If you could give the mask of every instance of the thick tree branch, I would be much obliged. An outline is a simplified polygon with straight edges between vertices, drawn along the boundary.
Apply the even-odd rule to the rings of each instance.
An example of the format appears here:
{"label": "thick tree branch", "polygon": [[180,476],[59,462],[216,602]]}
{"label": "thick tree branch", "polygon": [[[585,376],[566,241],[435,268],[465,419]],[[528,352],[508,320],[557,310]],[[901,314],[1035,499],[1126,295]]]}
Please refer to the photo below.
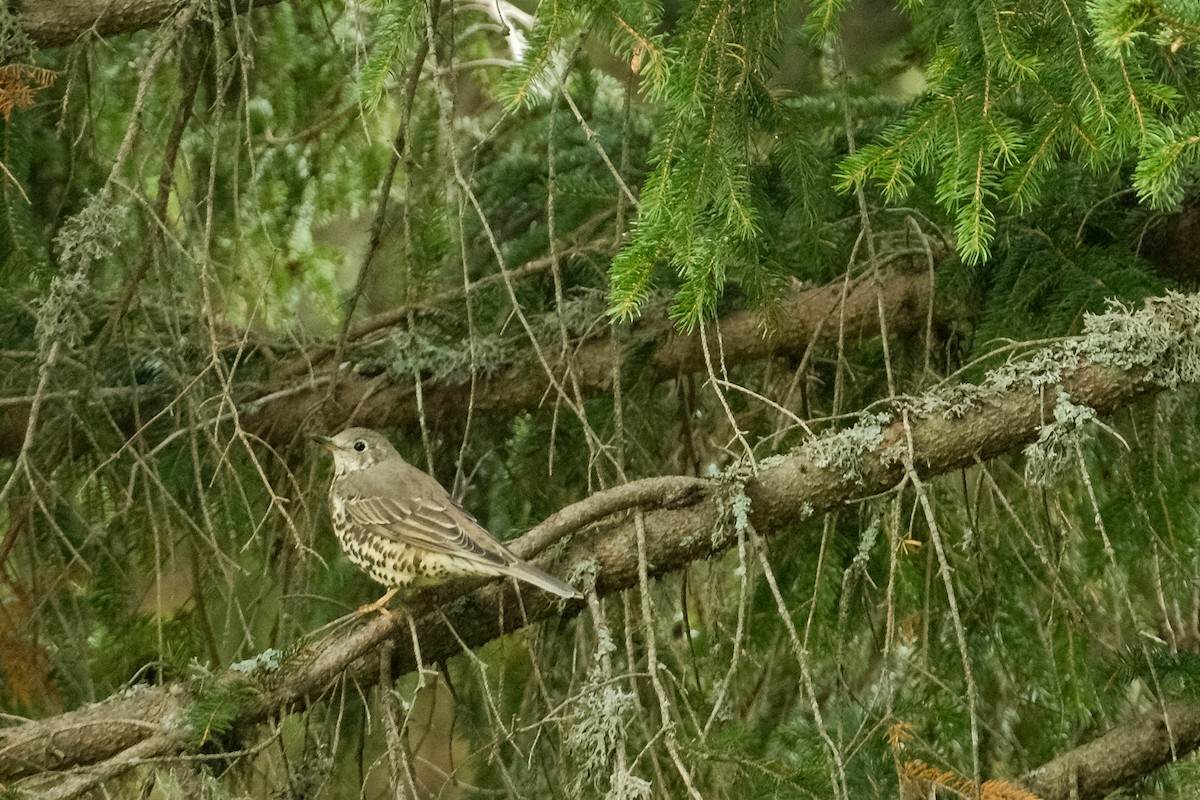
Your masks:
{"label": "thick tree branch", "polygon": [[1195,751],[1200,745],[1200,702],[1186,701],[1169,703],[1164,708],[1145,713],[1121,724],[1092,741],[1059,756],[1022,777],[1022,783],[1044,800],[1068,800],[1076,797],[1086,799],[1103,797],[1164,765]]}
{"label": "thick tree branch", "polygon": [[[182,4],[176,0],[37,0],[24,3],[18,15],[21,26],[37,46],[44,48],[64,46],[91,36],[100,38],[129,33],[155,27],[180,10]],[[216,5],[222,15],[228,17],[246,13],[256,8],[277,4],[281,0],[220,0]]]}
{"label": "thick tree branch", "polygon": [[[865,282],[846,288],[842,280],[817,288],[796,286],[780,301],[765,336],[763,316],[751,310],[732,313],[719,322],[726,362],[743,365],[771,357],[802,358],[808,347],[826,347],[837,341],[839,326],[844,329],[847,343],[880,335],[880,296],[890,335],[903,337],[921,331],[926,322],[930,292],[929,275],[890,273],[877,282]],[[417,411],[412,382],[387,376],[367,377],[342,369],[330,406],[324,406],[329,394],[327,381],[293,375],[252,397],[240,397],[240,422],[246,430],[276,445],[284,445],[323,419],[327,428],[338,428],[350,422],[380,429],[417,423]],[[546,376],[540,365],[525,357],[477,381],[473,398],[469,381],[426,382],[423,387],[426,418],[435,425],[458,417],[471,401],[476,413],[512,413],[537,408],[546,398]],[[680,334],[664,321],[644,324],[636,333],[645,376],[659,383],[705,369],[700,337]],[[569,359],[580,388],[589,393],[609,391],[618,352],[611,336],[604,336],[580,343]],[[0,458],[15,456],[25,435],[30,405],[26,398],[0,398]],[[62,402],[75,396],[69,392],[46,403]],[[566,365],[555,360],[551,365],[560,374]],[[149,408],[143,399],[142,414]]]}
{"label": "thick tree branch", "polygon": [[[1089,321],[1086,335],[1033,355],[1029,360],[994,370],[983,384],[930,393],[895,407],[887,418],[871,418],[847,430],[818,437],[743,480],[650,479],[659,491],[642,493],[646,481],[595,495],[555,515],[513,547],[525,555],[545,544],[547,527],[572,535],[539,560],[550,569],[581,583],[589,575],[602,596],[637,585],[636,524],[645,525],[648,564],[657,576],[724,552],[736,538],[730,501],[742,492],[751,500],[750,523],[761,533],[781,534],[809,516],[888,490],[901,482],[907,461],[925,478],[1016,450],[1036,441],[1046,426],[1055,423],[1054,407],[1065,401],[1108,415],[1145,396],[1200,379],[1200,297],[1164,297],[1136,313],[1114,312]],[[181,686],[167,686],[6,730],[0,737],[0,781],[110,759],[148,736],[186,738],[186,692]],[[218,685],[238,688],[248,696],[232,726],[247,737],[257,723],[318,700],[344,674],[367,686],[378,678],[375,646],[391,636],[397,668],[411,671],[416,665],[404,621],[379,618],[314,642],[280,665],[222,675]],[[430,663],[461,653],[460,639],[472,648],[522,626],[560,613],[577,614],[582,603],[562,604],[543,593],[529,592],[518,605],[512,585],[494,582],[456,599],[462,587],[446,587],[411,606],[425,659]],[[1061,766],[1056,760],[1031,777],[1051,797],[1065,781],[1093,771],[1098,776],[1079,797],[1092,797],[1111,781],[1143,773],[1193,749],[1198,738],[1189,719],[1200,711],[1185,703],[1173,731],[1176,748],[1165,747],[1152,720],[1117,748],[1077,751],[1077,761]],[[1090,753],[1125,765],[1085,766],[1078,760]]]}
{"label": "thick tree branch", "polygon": [[[801,358],[809,346],[826,347],[837,341],[840,326],[848,343],[880,335],[880,297],[891,336],[913,335],[925,326],[931,289],[928,275],[897,273],[886,274],[879,282],[865,281],[846,288],[841,280],[818,288],[796,286],[777,304],[768,330],[760,313],[753,311],[736,312],[719,321],[726,363],[744,365],[771,357]],[[473,393],[469,380],[426,383],[423,387],[425,413],[434,425],[462,412],[470,399],[477,413],[512,413],[537,408],[547,397],[545,371],[534,359],[522,358],[476,382]],[[345,421],[383,429],[416,423],[417,406],[411,382],[342,373],[331,404],[322,411],[334,428]],[[325,384],[273,394],[266,401],[250,404],[241,421],[252,432],[273,443],[284,444],[309,425],[328,395]],[[650,382],[661,382],[706,369],[700,336],[681,334],[664,322],[646,324],[636,334],[647,343],[643,369]],[[612,337],[604,336],[581,343],[569,357],[574,376],[583,392],[610,391],[618,351]],[[551,367],[560,373],[566,365],[552,360]]]}

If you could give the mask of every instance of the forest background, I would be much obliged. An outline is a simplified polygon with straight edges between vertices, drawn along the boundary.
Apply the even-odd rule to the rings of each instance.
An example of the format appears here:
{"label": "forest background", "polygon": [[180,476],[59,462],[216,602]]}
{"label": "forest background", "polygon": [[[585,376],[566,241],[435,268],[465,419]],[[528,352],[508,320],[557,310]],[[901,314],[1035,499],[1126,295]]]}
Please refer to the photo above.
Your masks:
{"label": "forest background", "polygon": [[[278,0],[66,0],[0,7],[0,746],[4,797],[674,797],[1194,797],[1200,789],[1200,532],[1198,528],[1200,325],[1197,171],[1200,166],[1200,9],[1186,0],[722,1]],[[394,617],[352,615],[381,591],[339,554],[325,504],[331,464],[307,439],[355,424],[381,429],[520,554],[589,592],[569,603],[500,582],[460,582],[411,598]]]}

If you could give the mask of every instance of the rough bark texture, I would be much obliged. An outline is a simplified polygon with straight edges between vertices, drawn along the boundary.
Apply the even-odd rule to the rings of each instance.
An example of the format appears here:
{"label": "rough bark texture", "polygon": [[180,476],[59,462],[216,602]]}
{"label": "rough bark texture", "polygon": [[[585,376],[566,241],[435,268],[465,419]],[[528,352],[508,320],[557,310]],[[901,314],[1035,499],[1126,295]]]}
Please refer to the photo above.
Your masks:
{"label": "rough bark texture", "polygon": [[1200,702],[1174,702],[1128,721],[1092,741],[1064,754],[1022,777],[1022,783],[1044,800],[1059,800],[1100,798],[1165,764],[1187,755],[1200,747]]}
{"label": "rough bark texture", "polygon": [[180,686],[130,690],[127,696],[119,696],[71,712],[6,730],[0,736],[0,769],[9,779],[26,775],[64,770],[77,765],[98,763],[157,734],[179,727],[185,696]]}
{"label": "rough bark texture", "polygon": [[[743,484],[752,502],[749,520],[761,534],[783,533],[805,517],[896,486],[909,463],[919,475],[930,476],[1016,450],[1034,441],[1062,395],[1105,415],[1200,370],[1200,300],[1184,298],[1141,312],[1136,329],[1154,329],[1153,343],[1111,338],[1119,358],[1155,349],[1154,363],[1121,369],[1091,360],[1087,350],[1066,347],[1044,352],[1051,371],[1033,371],[1018,380],[994,381],[952,416],[895,409],[892,420],[864,438],[828,436],[779,458]],[[550,570],[582,584],[584,575],[593,575],[601,596],[633,587],[638,583],[637,530],[644,525],[649,572],[656,576],[723,552],[735,539],[728,501],[738,490],[735,485],[685,478],[657,478],[597,494],[559,513],[513,546],[525,557],[545,547],[552,532],[570,535],[538,559]],[[167,686],[6,730],[0,737],[0,781],[99,761],[107,774],[145,738],[183,742],[187,737],[184,709],[189,701],[182,687]],[[405,622],[381,617],[314,642],[274,669],[224,673],[217,685],[240,688],[248,697],[232,726],[238,734],[251,738],[256,723],[318,700],[342,675],[351,675],[363,686],[378,680],[376,646],[391,637],[395,666],[406,671],[416,667]],[[1029,779],[1046,797],[1097,797],[1109,788],[1191,751],[1200,739],[1200,705],[1186,702],[1172,707],[1171,741],[1159,715],[1116,730],[1030,774]],[[461,653],[460,639],[473,648],[516,628],[561,613],[572,616],[584,606],[579,600],[564,605],[543,593],[530,592],[518,606],[512,585],[494,582],[458,598],[464,586],[445,587],[411,605],[424,659],[430,663]],[[852,443],[833,457],[830,442]]]}
{"label": "rough bark texture", "polygon": [[[22,6],[18,16],[24,30],[37,46],[44,48],[65,46],[90,37],[100,38],[129,33],[158,26],[183,6],[178,0],[28,0]],[[224,17],[246,13],[253,9],[277,4],[281,0],[219,0],[215,5]]]}

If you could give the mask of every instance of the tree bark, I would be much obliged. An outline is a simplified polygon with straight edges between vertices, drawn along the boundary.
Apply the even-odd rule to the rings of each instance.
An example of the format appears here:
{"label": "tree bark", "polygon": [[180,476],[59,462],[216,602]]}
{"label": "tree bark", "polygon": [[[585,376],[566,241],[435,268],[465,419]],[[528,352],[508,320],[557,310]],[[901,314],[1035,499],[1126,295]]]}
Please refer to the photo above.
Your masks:
{"label": "tree bark", "polygon": [[[181,8],[180,0],[26,0],[18,14],[18,19],[24,31],[38,47],[47,48],[65,46],[93,36],[101,38],[134,32],[154,27],[162,23]],[[217,6],[224,17],[247,13],[256,8],[277,4],[281,0],[219,0]]]}
{"label": "tree bark", "polygon": [[[912,335],[926,324],[931,291],[929,276],[890,272],[879,281],[866,281],[846,287],[841,280],[821,287],[794,287],[774,309],[770,327],[757,311],[738,311],[719,321],[722,348],[727,364],[745,365],[773,357],[800,359],[809,347],[827,347],[838,340],[840,327],[845,341],[852,344],[881,334],[881,312],[890,336]],[[393,428],[416,423],[418,410],[412,380],[370,378],[341,371],[331,404],[322,408],[329,391],[324,385],[273,393],[268,401],[254,403],[241,420],[249,430],[278,445],[288,442],[320,413],[335,427],[351,423],[380,428]],[[424,405],[428,420],[435,425],[449,421],[450,415],[460,415],[471,401],[477,413],[511,414],[539,407],[549,397],[547,372],[538,359],[526,356],[477,381],[473,393],[469,381],[429,383],[423,386]],[[664,322],[644,324],[632,337],[649,343],[649,355],[643,368],[648,381],[661,382],[705,370],[703,343],[699,334],[682,334]],[[556,351],[546,354],[553,373],[560,378],[569,367],[583,393],[610,392],[614,368],[621,354],[614,338],[606,334],[579,344],[565,360]]]}
{"label": "tree bark", "polygon": [[1021,783],[1044,800],[1060,800],[1101,798],[1162,766],[1185,756],[1200,747],[1200,701],[1167,702],[1164,707],[1138,715],[1089,742],[1057,757],[1022,777]]}

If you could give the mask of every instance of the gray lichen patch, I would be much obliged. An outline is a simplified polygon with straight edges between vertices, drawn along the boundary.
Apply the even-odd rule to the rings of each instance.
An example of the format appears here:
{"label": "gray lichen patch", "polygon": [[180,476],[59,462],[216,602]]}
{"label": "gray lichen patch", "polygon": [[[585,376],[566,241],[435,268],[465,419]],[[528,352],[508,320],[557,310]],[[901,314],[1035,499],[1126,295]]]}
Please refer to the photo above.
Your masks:
{"label": "gray lichen patch", "polygon": [[1027,446],[1024,451],[1026,457],[1025,474],[1028,481],[1034,485],[1045,486],[1054,482],[1068,467],[1073,461],[1072,456],[1078,444],[1085,435],[1085,428],[1097,418],[1094,410],[1087,406],[1074,403],[1066,392],[1059,388],[1057,392],[1057,400],[1054,410],[1054,420],[1040,427],[1038,441]]}
{"label": "gray lichen patch", "polygon": [[616,753],[625,746],[626,733],[625,728],[626,720],[631,719],[636,706],[636,699],[632,693],[623,687],[623,682],[612,678],[608,659],[618,650],[611,631],[605,624],[597,628],[597,641],[587,682],[578,696],[573,720],[566,733],[565,748],[579,766],[574,788],[576,794],[584,793],[589,786],[599,788],[606,782],[614,784],[625,778],[617,767]]}
{"label": "gray lichen patch", "polygon": [[245,674],[250,674],[258,672],[272,672],[278,670],[282,664],[283,654],[276,649],[270,648],[253,657],[230,665],[230,669]]}
{"label": "gray lichen patch", "polygon": [[948,419],[959,418],[982,407],[988,400],[1024,387],[1036,392],[1060,385],[1067,373],[1088,361],[1125,370],[1146,370],[1146,381],[1170,390],[1187,383],[1200,382],[1200,295],[1169,294],[1148,300],[1142,309],[1134,310],[1117,300],[1111,301],[1107,312],[1085,315],[1083,334],[1054,346],[1043,348],[1028,357],[1011,361],[991,370],[979,384],[962,384],[943,387],[899,402],[916,415],[927,418],[939,414]]}
{"label": "gray lichen patch", "polygon": [[600,572],[600,564],[593,555],[576,561],[567,572],[567,582],[573,585],[585,587],[589,591],[594,591]]}
{"label": "gray lichen patch", "polygon": [[49,292],[39,306],[37,316],[36,335],[39,357],[45,358],[52,344],[56,342],[73,349],[85,336],[88,325],[88,319],[84,309],[87,299],[92,295],[93,291],[82,269],[58,275],[52,279]]}
{"label": "gray lichen patch", "polygon": [[1085,324],[1085,333],[1075,344],[1079,355],[1099,363],[1123,369],[1143,368],[1148,371],[1147,379],[1167,389],[1173,389],[1183,384],[1200,381],[1200,295],[1184,295],[1169,291],[1165,296],[1148,299],[1140,310],[1133,311],[1118,301],[1112,301],[1106,313],[1087,317]]}
{"label": "gray lichen patch", "polygon": [[419,327],[415,330],[397,330],[392,332],[382,357],[389,373],[396,376],[419,374],[430,376],[435,382],[453,379],[468,380],[473,371],[486,377],[506,363],[511,355],[511,342],[499,336],[476,336],[471,347],[464,347],[461,338],[426,327]]}
{"label": "gray lichen patch", "polygon": [[960,418],[976,408],[981,398],[981,387],[973,384],[956,384],[922,394],[916,397],[906,398],[901,401],[904,407],[921,417],[927,417],[940,414],[950,419]]}
{"label": "gray lichen patch", "polygon": [[103,191],[98,194],[91,195],[82,209],[63,223],[55,239],[63,274],[67,273],[69,267],[86,271],[89,264],[106,261],[121,243],[131,211],[127,204],[115,202],[109,193]]}
{"label": "gray lichen patch", "polygon": [[811,459],[818,468],[835,470],[843,479],[861,484],[863,480],[863,457],[883,444],[883,430],[893,420],[890,414],[881,412],[861,415],[857,423],[847,428],[816,437],[800,446],[800,453]]}
{"label": "gray lichen patch", "polygon": [[[896,399],[887,411],[860,415],[850,427],[824,432],[801,444],[796,453],[815,467],[843,481],[863,485],[872,466],[894,467],[906,462],[908,445],[901,439],[884,446],[886,429],[904,412],[916,418],[957,420],[1015,396],[1056,397],[1051,418],[1031,420],[1039,425],[1037,441],[1026,447],[1026,475],[1031,484],[1050,484],[1072,463],[1078,446],[1097,417],[1096,410],[1070,396],[1063,386],[1073,372],[1088,364],[1099,364],[1127,371],[1137,370],[1139,379],[1170,389],[1186,383],[1200,382],[1200,295],[1186,296],[1174,293],[1147,301],[1142,309],[1133,310],[1115,300],[1105,313],[1086,316],[1084,334],[1061,341],[991,369],[979,383],[944,386],[917,396]],[[715,476],[723,489],[716,498],[721,510],[711,535],[715,549],[725,546],[738,532],[748,530],[751,510],[746,486],[753,477],[740,465]],[[782,461],[764,459],[759,462],[760,471],[770,470]],[[813,505],[804,503],[805,515],[813,513]]]}
{"label": "gray lichen patch", "polygon": [[722,549],[739,534],[748,531],[750,526],[751,499],[745,494],[745,480],[737,480],[724,483],[723,490],[715,496],[718,509],[717,520],[711,532],[711,546],[715,549]]}
{"label": "gray lichen patch", "polygon": [[597,682],[580,693],[576,719],[568,731],[565,744],[568,750],[580,763],[580,790],[591,784],[598,784],[611,774],[616,749],[624,745],[624,721],[631,718],[636,706],[632,693],[622,688],[617,682]]}
{"label": "gray lichen patch", "polygon": [[746,493],[747,482],[753,479],[756,473],[765,467],[764,461],[759,463],[758,468],[745,461],[738,461],[714,477],[719,490],[713,495],[718,510],[715,523],[711,532],[711,546],[715,549],[720,549],[740,535],[750,530],[751,499]]}

